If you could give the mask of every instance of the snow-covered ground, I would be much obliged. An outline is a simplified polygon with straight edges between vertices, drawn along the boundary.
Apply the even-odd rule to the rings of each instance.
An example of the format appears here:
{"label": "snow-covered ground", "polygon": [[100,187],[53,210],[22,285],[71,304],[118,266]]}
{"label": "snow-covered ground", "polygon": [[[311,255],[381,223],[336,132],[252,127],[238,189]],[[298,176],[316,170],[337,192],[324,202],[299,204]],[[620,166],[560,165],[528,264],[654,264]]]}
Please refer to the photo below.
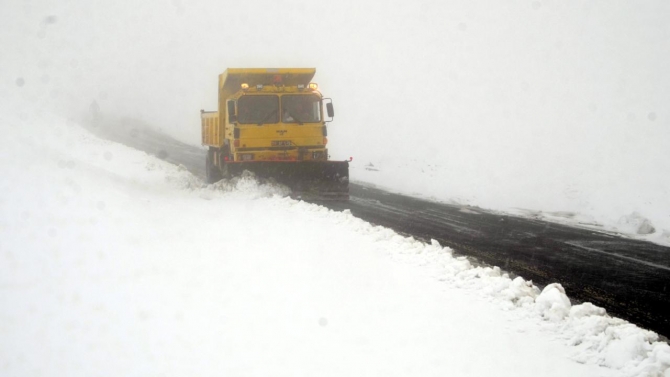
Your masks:
{"label": "snow-covered ground", "polygon": [[285,198],[280,187],[260,186],[250,177],[206,187],[186,170],[118,144],[96,138],[72,122],[6,96],[0,115],[0,193],[0,372],[2,376],[118,375],[371,376],[670,376],[670,347],[654,334],[606,314],[590,304],[572,305],[559,284],[548,285],[542,292],[521,277],[512,280],[497,268],[476,267],[436,243],[425,244],[362,221],[349,214]]}

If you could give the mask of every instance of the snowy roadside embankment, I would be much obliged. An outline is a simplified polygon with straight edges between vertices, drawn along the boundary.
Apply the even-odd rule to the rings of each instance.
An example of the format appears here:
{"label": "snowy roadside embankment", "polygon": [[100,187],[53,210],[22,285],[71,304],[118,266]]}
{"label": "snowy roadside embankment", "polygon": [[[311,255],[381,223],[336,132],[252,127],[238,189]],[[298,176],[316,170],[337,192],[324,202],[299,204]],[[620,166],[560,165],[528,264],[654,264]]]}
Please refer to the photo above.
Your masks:
{"label": "snowy roadside embankment", "polygon": [[580,363],[595,364],[621,370],[627,375],[652,376],[670,372],[670,347],[664,342],[658,342],[658,334],[642,329],[622,319],[610,317],[604,309],[588,303],[573,306],[561,284],[550,284],[541,291],[530,282],[520,277],[512,279],[497,267],[475,267],[464,257],[454,257],[450,249],[442,247],[434,239],[430,245],[398,235],[390,229],[374,226],[348,214],[329,213],[344,217],[343,222],[352,224],[352,230],[372,235],[380,242],[389,244],[384,247],[393,258],[429,269],[433,276],[453,287],[475,291],[481,296],[487,298],[502,310],[509,311],[526,326],[538,326],[544,331],[564,340],[575,348],[570,352],[572,358]]}
{"label": "snowy roadside embankment", "polygon": [[126,147],[99,139],[63,119],[25,112],[23,116],[0,114],[4,136],[0,142],[1,197],[0,217],[0,371],[3,376],[48,375],[341,375],[430,376],[435,375],[570,376],[669,376],[670,346],[657,341],[656,335],[608,315],[602,309],[586,304],[572,306],[560,284],[548,285],[542,292],[522,278],[511,279],[497,268],[477,267],[435,242],[427,244],[368,223],[349,214],[281,197],[281,188],[258,185],[251,177],[206,187],[187,171]]}

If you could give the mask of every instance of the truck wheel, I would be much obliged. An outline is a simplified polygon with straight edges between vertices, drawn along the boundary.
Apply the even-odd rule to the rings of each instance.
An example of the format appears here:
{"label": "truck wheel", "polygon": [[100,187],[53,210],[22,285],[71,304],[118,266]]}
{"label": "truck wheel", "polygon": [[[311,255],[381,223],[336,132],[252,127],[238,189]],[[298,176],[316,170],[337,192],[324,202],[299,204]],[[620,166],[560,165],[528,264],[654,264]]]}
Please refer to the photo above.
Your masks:
{"label": "truck wheel", "polygon": [[221,180],[222,176],[220,171],[218,167],[214,165],[213,161],[214,155],[214,150],[209,150],[207,154],[205,171],[206,173],[206,181],[209,185],[217,182]]}

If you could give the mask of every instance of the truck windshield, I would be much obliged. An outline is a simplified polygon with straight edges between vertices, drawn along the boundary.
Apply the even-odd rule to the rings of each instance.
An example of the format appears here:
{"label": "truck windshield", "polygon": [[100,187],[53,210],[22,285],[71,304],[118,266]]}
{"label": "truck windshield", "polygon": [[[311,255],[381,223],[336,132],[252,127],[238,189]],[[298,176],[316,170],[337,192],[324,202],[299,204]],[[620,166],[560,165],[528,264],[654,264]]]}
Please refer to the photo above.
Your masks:
{"label": "truck windshield", "polygon": [[279,100],[277,95],[246,95],[239,98],[237,105],[238,107],[238,122],[244,124],[254,124],[277,123],[279,122]]}
{"label": "truck windshield", "polygon": [[312,123],[321,121],[321,101],[319,97],[315,95],[310,94],[308,95],[286,95],[282,96],[282,121],[285,123]]}

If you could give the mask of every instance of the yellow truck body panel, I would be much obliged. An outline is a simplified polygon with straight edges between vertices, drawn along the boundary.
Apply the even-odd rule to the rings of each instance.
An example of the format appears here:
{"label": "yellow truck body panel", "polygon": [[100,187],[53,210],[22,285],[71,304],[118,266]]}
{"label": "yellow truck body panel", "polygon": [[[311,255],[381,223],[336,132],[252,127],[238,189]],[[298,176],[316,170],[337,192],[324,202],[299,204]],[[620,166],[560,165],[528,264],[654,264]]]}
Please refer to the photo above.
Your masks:
{"label": "yellow truck body panel", "polygon": [[217,111],[213,111],[209,112],[201,111],[201,122],[202,144],[209,146],[215,146],[217,147],[223,145],[224,141],[223,128],[219,121],[219,116]]}

